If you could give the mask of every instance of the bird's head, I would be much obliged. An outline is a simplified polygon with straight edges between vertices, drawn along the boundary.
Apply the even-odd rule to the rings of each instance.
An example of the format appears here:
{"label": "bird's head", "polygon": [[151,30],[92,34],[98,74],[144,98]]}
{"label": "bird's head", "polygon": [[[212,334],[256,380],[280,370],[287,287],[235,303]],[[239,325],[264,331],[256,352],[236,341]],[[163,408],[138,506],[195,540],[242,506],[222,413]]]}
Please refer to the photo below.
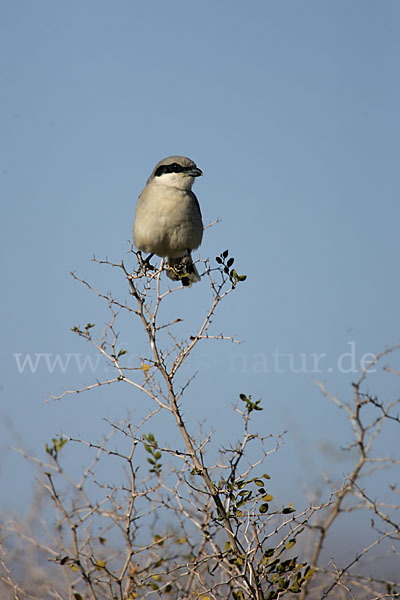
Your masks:
{"label": "bird's head", "polygon": [[148,180],[146,184],[155,183],[186,190],[190,190],[194,182],[195,178],[202,175],[202,171],[197,167],[194,161],[186,157],[177,155],[165,158],[158,162]]}

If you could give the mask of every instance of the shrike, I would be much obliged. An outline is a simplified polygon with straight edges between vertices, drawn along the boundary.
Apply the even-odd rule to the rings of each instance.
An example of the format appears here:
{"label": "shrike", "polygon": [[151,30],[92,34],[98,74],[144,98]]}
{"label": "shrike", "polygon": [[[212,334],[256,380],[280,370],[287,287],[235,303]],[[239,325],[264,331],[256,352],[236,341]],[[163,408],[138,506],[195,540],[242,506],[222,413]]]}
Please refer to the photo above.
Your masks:
{"label": "shrike", "polygon": [[155,167],[138,199],[135,216],[133,232],[134,243],[138,250],[151,254],[146,260],[147,262],[153,254],[163,257],[167,257],[167,274],[169,278],[176,281],[180,280],[183,286],[190,286],[195,282],[200,281],[200,276],[192,260],[191,251],[199,247],[201,243],[203,234],[203,226],[200,208],[197,198],[191,189],[195,178],[202,175],[202,172],[191,159],[183,156],[171,156],[160,161]]}

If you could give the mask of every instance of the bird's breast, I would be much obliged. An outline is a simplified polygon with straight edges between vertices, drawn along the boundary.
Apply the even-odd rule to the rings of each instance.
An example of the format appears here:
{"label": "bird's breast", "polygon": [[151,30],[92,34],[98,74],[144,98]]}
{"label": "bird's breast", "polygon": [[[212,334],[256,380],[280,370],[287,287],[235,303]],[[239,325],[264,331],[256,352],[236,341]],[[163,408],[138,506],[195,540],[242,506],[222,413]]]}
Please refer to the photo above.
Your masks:
{"label": "bird's breast", "polygon": [[203,231],[201,216],[194,196],[186,191],[175,188],[170,188],[166,186],[155,185],[146,187],[138,201],[135,218],[134,229],[134,240],[136,247],[146,252],[153,252],[161,256],[179,257],[186,251],[197,248],[201,242]]}

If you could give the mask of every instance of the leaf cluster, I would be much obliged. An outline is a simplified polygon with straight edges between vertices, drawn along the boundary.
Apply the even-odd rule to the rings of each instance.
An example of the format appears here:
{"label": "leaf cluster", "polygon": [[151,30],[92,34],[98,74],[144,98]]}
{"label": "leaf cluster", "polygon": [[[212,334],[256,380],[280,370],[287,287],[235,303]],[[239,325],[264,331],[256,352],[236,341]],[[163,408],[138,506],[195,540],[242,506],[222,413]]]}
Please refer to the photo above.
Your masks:
{"label": "leaf cluster", "polygon": [[242,282],[247,279],[247,275],[239,275],[236,270],[232,266],[235,259],[232,257],[228,258],[229,254],[229,250],[224,250],[220,255],[215,258],[216,262],[220,265],[222,269],[224,274],[228,276],[231,283],[234,288],[238,282]]}
{"label": "leaf cluster", "polygon": [[143,445],[146,451],[151,456],[147,457],[147,462],[152,466],[149,470],[150,473],[153,473],[158,476],[161,474],[162,466],[160,460],[162,456],[161,452],[158,448],[158,444],[153,433],[149,433],[146,435],[144,435],[144,441]]}

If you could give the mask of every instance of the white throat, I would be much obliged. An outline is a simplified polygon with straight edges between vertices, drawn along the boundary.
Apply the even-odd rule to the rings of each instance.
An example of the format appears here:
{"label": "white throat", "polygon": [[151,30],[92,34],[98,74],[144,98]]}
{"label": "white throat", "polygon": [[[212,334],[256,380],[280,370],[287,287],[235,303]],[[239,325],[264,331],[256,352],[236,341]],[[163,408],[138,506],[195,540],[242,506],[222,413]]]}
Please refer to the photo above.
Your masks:
{"label": "white throat", "polygon": [[170,187],[177,188],[183,190],[191,190],[192,186],[194,182],[194,177],[188,175],[183,173],[164,173],[159,176],[154,178],[152,182],[159,185],[164,185]]}

